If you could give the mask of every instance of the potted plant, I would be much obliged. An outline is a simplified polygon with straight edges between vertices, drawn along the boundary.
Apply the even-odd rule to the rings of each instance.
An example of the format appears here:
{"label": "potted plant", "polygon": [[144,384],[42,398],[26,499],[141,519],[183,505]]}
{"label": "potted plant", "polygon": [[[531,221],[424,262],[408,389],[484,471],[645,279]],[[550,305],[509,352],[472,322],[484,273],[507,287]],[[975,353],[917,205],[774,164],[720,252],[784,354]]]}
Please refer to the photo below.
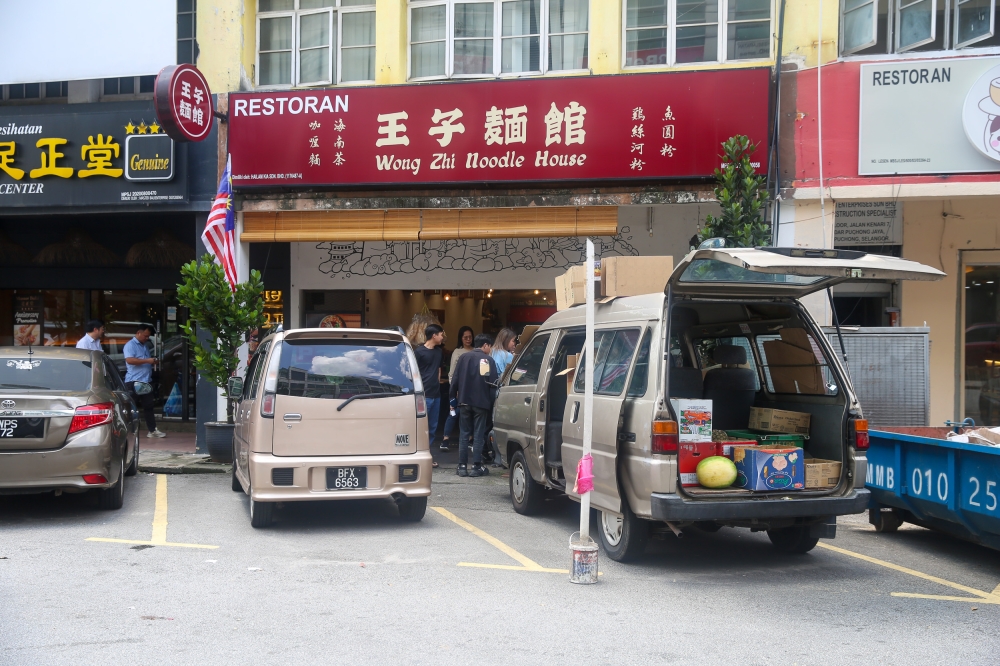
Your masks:
{"label": "potted plant", "polygon": [[725,247],[755,247],[771,245],[771,228],[763,218],[768,197],[765,187],[765,177],[757,174],[750,158],[757,147],[746,135],[735,135],[722,144],[723,153],[721,157],[724,167],[715,170],[716,186],[714,190],[722,211],[719,216],[707,216],[705,225],[700,231],[697,239],[699,243],[714,238],[725,239]]}
{"label": "potted plant", "polygon": [[[191,261],[181,268],[182,281],[178,286],[177,295],[179,304],[188,309],[189,320],[180,327],[192,347],[194,365],[204,379],[223,390],[227,398],[226,421],[206,422],[206,443],[211,459],[223,462],[232,462],[233,419],[234,405],[228,394],[227,380],[233,376],[239,363],[238,350],[243,343],[245,333],[263,325],[263,286],[259,271],[251,270],[249,279],[232,289],[226,278],[222,267],[214,262],[211,255],[205,254],[200,261]],[[208,333],[199,340],[198,331]]]}

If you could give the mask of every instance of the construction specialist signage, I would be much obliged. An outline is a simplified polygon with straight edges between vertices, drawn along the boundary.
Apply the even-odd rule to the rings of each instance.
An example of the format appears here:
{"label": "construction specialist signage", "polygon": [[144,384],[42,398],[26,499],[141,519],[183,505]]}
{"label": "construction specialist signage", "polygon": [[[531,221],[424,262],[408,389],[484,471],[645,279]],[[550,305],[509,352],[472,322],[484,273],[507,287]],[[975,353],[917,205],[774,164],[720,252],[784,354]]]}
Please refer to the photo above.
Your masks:
{"label": "construction specialist signage", "polygon": [[836,202],[834,247],[886,245],[902,245],[902,204],[894,200],[880,200],[878,201],[840,201]]}
{"label": "construction specialist signage", "polygon": [[182,153],[162,131],[150,102],[127,102],[99,104],[64,106],[0,107],[0,207],[93,206],[140,203],[153,204],[175,204],[188,202],[187,177]]}
{"label": "construction specialist signage", "polygon": [[982,57],[871,63],[860,67],[860,87],[859,175],[930,174],[981,172],[1000,172],[1000,57]]}
{"label": "construction specialist signage", "polygon": [[[720,165],[721,142],[736,134],[747,134],[753,142],[767,143],[769,69],[757,68],[738,70],[406,85],[257,93],[231,93],[229,103],[229,142],[234,187],[388,184],[396,185],[498,181],[644,180],[711,176]],[[766,150],[756,152],[761,173],[766,170]]]}

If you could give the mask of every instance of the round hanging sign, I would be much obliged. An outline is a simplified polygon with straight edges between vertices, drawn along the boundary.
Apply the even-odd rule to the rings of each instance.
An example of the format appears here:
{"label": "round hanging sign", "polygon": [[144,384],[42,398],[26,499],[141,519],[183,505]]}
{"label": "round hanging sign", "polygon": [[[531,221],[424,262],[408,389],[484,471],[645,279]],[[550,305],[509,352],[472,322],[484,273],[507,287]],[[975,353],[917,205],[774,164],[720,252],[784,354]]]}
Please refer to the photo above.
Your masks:
{"label": "round hanging sign", "polygon": [[168,136],[179,142],[197,142],[205,139],[211,131],[214,120],[214,109],[210,90],[206,80],[198,69],[188,64],[166,66],[157,75],[154,88],[155,105],[158,121]]}

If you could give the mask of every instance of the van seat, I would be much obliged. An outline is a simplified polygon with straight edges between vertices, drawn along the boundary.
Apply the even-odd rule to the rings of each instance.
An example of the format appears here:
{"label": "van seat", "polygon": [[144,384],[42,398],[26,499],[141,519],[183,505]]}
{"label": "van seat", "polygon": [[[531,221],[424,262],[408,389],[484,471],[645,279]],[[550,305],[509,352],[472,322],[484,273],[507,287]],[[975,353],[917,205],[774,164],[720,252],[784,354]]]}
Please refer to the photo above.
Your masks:
{"label": "van seat", "polygon": [[756,379],[754,371],[748,368],[738,367],[747,363],[746,349],[735,345],[720,345],[714,350],[713,359],[723,367],[713,368],[706,373],[704,380],[704,398],[713,400],[713,428],[720,430],[746,428],[749,422],[750,410],[754,403],[756,391]]}
{"label": "van seat", "polygon": [[669,370],[669,398],[700,399],[703,397],[703,381],[701,369],[690,367],[671,367]]}

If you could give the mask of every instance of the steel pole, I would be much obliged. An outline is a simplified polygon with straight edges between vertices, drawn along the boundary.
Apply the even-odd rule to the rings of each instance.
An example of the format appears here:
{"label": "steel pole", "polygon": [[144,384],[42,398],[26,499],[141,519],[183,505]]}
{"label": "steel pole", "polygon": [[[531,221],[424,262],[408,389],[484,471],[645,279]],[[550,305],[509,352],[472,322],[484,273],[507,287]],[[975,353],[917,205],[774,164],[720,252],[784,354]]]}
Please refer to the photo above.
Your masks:
{"label": "steel pole", "polygon": [[[589,238],[586,243],[586,303],[585,308],[586,330],[584,361],[585,382],[584,401],[583,444],[582,456],[586,456],[592,453],[593,407],[594,339],[595,314],[594,291],[595,282],[594,277],[594,244]],[[591,492],[581,493],[580,534],[583,542],[589,537]]]}

